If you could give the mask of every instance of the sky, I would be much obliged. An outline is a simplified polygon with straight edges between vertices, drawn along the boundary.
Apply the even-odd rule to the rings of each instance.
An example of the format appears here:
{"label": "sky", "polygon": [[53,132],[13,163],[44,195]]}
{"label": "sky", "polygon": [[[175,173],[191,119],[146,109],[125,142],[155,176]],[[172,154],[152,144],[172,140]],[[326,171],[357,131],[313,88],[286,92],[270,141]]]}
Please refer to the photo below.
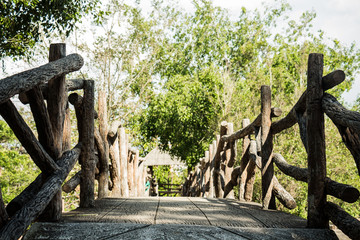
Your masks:
{"label": "sky", "polygon": [[[328,38],[337,38],[342,43],[348,46],[355,41],[357,48],[360,48],[360,0],[288,0],[288,3],[292,6],[292,10],[290,13],[291,17],[296,19],[304,12],[308,10],[310,11],[314,10],[317,15],[313,22],[314,30],[322,29]],[[243,6],[250,10],[258,9],[262,9],[262,2],[269,3],[274,3],[274,0],[213,0],[214,4],[228,9],[231,16],[235,17],[239,15],[242,6]],[[351,90],[343,95],[345,101],[351,104],[360,93],[360,75],[357,76],[354,84]]]}

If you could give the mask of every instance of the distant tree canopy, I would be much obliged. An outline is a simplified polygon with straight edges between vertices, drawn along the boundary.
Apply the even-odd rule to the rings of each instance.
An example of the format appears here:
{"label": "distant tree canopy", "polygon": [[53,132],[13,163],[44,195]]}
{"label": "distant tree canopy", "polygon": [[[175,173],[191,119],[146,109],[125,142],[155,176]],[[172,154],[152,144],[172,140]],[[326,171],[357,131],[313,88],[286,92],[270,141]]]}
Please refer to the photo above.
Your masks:
{"label": "distant tree canopy", "polygon": [[11,0],[2,0],[0,3],[0,58],[7,56],[16,58],[29,52],[29,48],[33,47],[40,39],[41,33],[44,33],[46,37],[52,31],[57,30],[66,34],[69,34],[74,27],[76,22],[79,21],[83,14],[88,12],[94,7],[97,0]]}

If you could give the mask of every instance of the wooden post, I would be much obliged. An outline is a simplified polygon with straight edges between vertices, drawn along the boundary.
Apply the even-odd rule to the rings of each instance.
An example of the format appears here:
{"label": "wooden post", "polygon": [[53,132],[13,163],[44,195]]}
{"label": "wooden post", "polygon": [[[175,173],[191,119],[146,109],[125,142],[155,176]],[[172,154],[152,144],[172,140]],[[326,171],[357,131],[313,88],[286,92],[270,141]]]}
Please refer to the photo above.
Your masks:
{"label": "wooden post", "polygon": [[120,187],[121,197],[129,197],[129,192],[128,179],[127,175],[128,175],[127,171],[128,169],[127,164],[128,166],[128,160],[127,155],[128,157],[128,152],[126,138],[125,128],[121,127],[118,134],[119,142],[120,162]]}
{"label": "wooden post", "polygon": [[[52,128],[54,143],[54,152],[53,154],[56,160],[61,157],[63,148],[63,132],[65,116],[66,112],[67,98],[66,84],[65,79],[65,75],[57,78],[53,79],[48,82],[48,91],[47,108]],[[46,208],[43,213],[39,218],[40,221],[57,221],[60,219],[62,211],[62,193],[61,189],[60,189]],[[49,62],[57,60],[66,56],[66,45],[63,43],[56,44],[51,44],[49,51]]]}
{"label": "wooden post", "polygon": [[208,197],[211,198],[215,197],[214,196],[214,180],[213,176],[214,164],[214,153],[216,150],[216,141],[215,139],[211,145],[210,143],[209,150],[209,158],[210,168],[209,185],[209,193]]}
{"label": "wooden post", "polygon": [[[0,230],[7,222],[9,217],[7,212],[3,201],[1,187],[0,190]],[[0,175],[1,177],[1,173],[0,171]],[[0,170],[1,172],[1,168]]]}
{"label": "wooden post", "polygon": [[273,137],[271,131],[271,90],[269,86],[263,85],[261,88],[261,146],[262,168],[262,203],[264,209],[276,209],[275,200],[275,196],[272,194],[274,170],[272,161],[273,141]]}
{"label": "wooden post", "polygon": [[[247,161],[247,163],[243,161],[241,161],[240,166],[240,170],[241,174],[239,182],[239,200],[245,200],[245,187],[247,176],[247,170],[248,166],[251,161]],[[249,136],[245,136],[243,139],[242,146],[242,159],[248,148],[250,143],[250,139]],[[242,128],[244,128],[250,124],[250,119],[243,119],[242,122]]]}
{"label": "wooden post", "polygon": [[80,157],[81,167],[80,197],[80,207],[94,207],[95,205],[94,187],[95,175],[95,166],[94,143],[94,92],[95,88],[93,80],[89,80],[84,82],[84,95],[82,103],[82,138],[82,149]]}
{"label": "wooden post", "polygon": [[120,197],[121,195],[121,176],[120,169],[121,167],[120,162],[119,141],[118,134],[119,136],[119,130],[118,132],[114,137],[110,138],[109,139],[109,146],[110,144],[109,151],[111,163],[110,174],[112,182],[111,196],[114,197]]}
{"label": "wooden post", "polygon": [[138,197],[138,189],[140,188],[139,173],[139,155],[139,150],[137,149],[136,148],[135,153],[133,156],[133,169],[134,187],[134,196],[137,197]]}
{"label": "wooden post", "polygon": [[127,154],[127,172],[128,182],[129,192],[129,196],[132,197],[134,196],[133,192],[134,188],[133,179],[133,161],[134,161],[132,153],[130,150],[129,137],[128,133],[126,136],[127,146],[128,151]]}
{"label": "wooden post", "polygon": [[205,165],[204,182],[204,188],[203,193],[205,197],[208,197],[209,193],[210,179],[210,162],[209,151],[205,151],[205,158],[204,156]]}
{"label": "wooden post", "polygon": [[104,150],[101,155],[99,179],[98,182],[99,182],[98,197],[99,199],[103,198],[108,197],[108,193],[109,185],[108,187],[109,171],[109,145],[107,135],[108,137],[108,119],[107,114],[106,93],[104,90],[100,90],[98,94],[98,111],[99,131],[103,146],[104,147],[100,148]]}
{"label": "wooden post", "polygon": [[[236,142],[234,141],[232,141],[227,144],[230,144],[230,148],[226,150],[226,154],[225,171],[224,175],[225,185],[226,186],[232,179],[233,166],[235,162],[236,154]],[[230,136],[233,132],[233,123],[227,123],[227,130],[226,134]],[[227,194],[226,198],[235,199],[234,191],[232,190]]]}
{"label": "wooden post", "polygon": [[323,55],[321,54],[313,53],[309,55],[308,64],[308,77],[307,84],[306,107],[307,119],[306,123],[307,133],[308,159],[308,171],[309,175],[308,182],[308,212],[307,225],[311,228],[329,228],[329,223],[327,218],[325,215],[323,210],[326,203],[325,183],[326,173],[326,161],[325,142],[324,119],[324,114],[322,108],[322,104],[323,90],[322,85],[323,63]]}

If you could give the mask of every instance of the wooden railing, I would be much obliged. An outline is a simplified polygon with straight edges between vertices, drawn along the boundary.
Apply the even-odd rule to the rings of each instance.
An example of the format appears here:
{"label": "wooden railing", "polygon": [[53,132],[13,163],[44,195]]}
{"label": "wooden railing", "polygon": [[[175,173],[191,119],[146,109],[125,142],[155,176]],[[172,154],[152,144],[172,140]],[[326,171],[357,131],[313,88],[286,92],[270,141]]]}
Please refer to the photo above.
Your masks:
{"label": "wooden railing", "polygon": [[[329,219],[346,234],[353,239],[360,239],[360,222],[333,203],[327,201],[326,196],[331,195],[349,203],[354,203],[359,197],[359,191],[351,186],[331,180],[326,175],[325,135],[324,126],[324,112],[333,121],[339,131],[343,141],[354,157],[358,169],[360,173],[360,113],[347,110],[331,95],[325,92],[344,81],[345,75],[343,71],[337,70],[323,77],[323,54],[310,54],[308,61],[308,76],[307,89],[287,115],[274,123],[272,119],[281,115],[281,109],[271,107],[271,90],[269,86],[261,86],[261,112],[251,124],[247,118],[242,121],[243,129],[233,132],[232,123],[221,122],[220,133],[209,147],[204,157],[189,176],[184,186],[184,195],[223,198],[234,198],[233,187],[239,185],[239,200],[251,201],[253,191],[255,168],[259,168],[261,173],[262,203],[264,209],[275,209],[275,197],[287,208],[292,209],[296,207],[296,203],[292,196],[283,188],[274,174],[274,163],[284,173],[298,180],[308,182],[308,211],[307,224],[309,228],[329,228]],[[308,168],[303,168],[289,165],[281,155],[273,152],[273,137],[296,124],[299,123],[300,136],[307,153]],[[236,141],[243,138],[241,162],[239,166],[234,168],[236,149]]]}
{"label": "wooden railing", "polygon": [[[50,48],[49,63],[37,68],[20,73],[0,80],[0,114],[10,127],[24,148],[41,171],[40,175],[21,193],[16,197],[5,207],[0,189],[0,239],[18,239],[32,222],[36,219],[43,221],[57,221],[61,216],[62,208],[61,185],[79,158],[82,168],[82,183],[80,189],[80,207],[90,207],[94,205],[94,172],[95,168],[94,147],[94,80],[65,81],[65,74],[79,70],[83,64],[83,58],[77,54],[73,54],[66,56],[64,44],[52,44]],[[72,90],[83,89],[84,94],[79,105],[81,113],[77,114],[79,142],[71,151],[71,134],[67,95],[68,87]],[[22,101],[29,103],[37,129],[38,137],[31,130],[17,110],[10,98],[19,93]],[[48,101],[45,105],[44,97]]]}
{"label": "wooden railing", "polygon": [[163,196],[180,196],[182,192],[182,184],[175,184],[171,183],[171,179],[167,179],[167,183],[159,182],[158,185],[158,194],[160,197]]}

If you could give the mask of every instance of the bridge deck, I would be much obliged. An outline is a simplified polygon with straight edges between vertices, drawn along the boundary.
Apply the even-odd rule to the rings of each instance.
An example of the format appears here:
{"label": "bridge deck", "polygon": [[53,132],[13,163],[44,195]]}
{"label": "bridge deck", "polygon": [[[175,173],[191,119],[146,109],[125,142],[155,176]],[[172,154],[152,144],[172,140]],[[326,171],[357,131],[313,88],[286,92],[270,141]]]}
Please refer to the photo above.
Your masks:
{"label": "bridge deck", "polygon": [[337,239],[332,231],[324,230],[314,230],[306,229],[306,220],[296,216],[277,211],[263,210],[259,204],[253,203],[246,203],[233,200],[196,198],[174,198],[157,197],[153,198],[109,198],[96,201],[95,209],[79,209],[63,214],[62,223],[37,223],[32,226],[24,239],[156,239],[259,239]]}

